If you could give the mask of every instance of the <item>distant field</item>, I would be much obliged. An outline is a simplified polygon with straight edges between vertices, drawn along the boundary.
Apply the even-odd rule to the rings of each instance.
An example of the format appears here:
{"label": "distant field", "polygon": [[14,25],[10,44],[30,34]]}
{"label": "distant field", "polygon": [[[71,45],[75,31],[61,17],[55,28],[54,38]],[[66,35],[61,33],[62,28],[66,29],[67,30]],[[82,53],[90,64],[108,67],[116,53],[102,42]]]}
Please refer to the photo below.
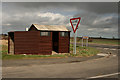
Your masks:
{"label": "distant field", "polygon": [[112,40],[100,39],[93,39],[93,41],[88,43],[92,43],[103,44],[107,44],[116,45],[120,44],[120,42],[117,40]]}
{"label": "distant field", "polygon": [[5,53],[9,52],[8,51],[8,41],[6,40],[0,40],[0,44],[1,42],[0,47],[0,52]]}
{"label": "distant field", "polygon": [[[118,45],[119,44],[120,46],[120,41],[119,40],[107,39],[91,39],[91,42],[87,42],[91,44],[93,43],[94,44],[103,44],[114,45]],[[82,43],[82,40],[81,39],[77,39],[77,42]],[[73,39],[71,39],[70,42],[73,42]]]}

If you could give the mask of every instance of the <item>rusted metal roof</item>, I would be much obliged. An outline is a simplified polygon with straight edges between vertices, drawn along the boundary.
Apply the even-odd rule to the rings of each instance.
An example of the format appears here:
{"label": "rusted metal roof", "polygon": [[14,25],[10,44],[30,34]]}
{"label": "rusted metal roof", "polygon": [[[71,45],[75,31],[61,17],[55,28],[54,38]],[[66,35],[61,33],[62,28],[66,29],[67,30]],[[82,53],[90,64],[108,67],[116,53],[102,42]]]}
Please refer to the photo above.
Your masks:
{"label": "rusted metal roof", "polygon": [[45,25],[33,24],[38,30],[49,31],[69,31],[65,26],[61,25]]}

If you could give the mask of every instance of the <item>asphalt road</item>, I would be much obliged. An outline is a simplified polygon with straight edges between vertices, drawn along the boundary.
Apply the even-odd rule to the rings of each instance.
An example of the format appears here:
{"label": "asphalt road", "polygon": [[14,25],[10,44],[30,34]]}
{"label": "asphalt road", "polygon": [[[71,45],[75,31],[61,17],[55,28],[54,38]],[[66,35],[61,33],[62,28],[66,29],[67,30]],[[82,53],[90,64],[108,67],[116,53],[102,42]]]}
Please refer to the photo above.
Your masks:
{"label": "asphalt road", "polygon": [[101,58],[104,56],[99,56],[95,55],[97,56],[87,57],[74,57],[60,58],[51,58],[37,59],[24,59],[20,60],[22,59],[14,60],[3,60],[2,62],[2,66],[5,67],[12,67],[23,66],[36,65],[37,64],[38,65],[42,65],[55,64],[69,63],[73,63],[85,61],[93,59]]}
{"label": "asphalt road", "polygon": [[[106,53],[110,52],[113,54],[109,56],[97,56],[81,59],[83,58],[79,58],[59,59],[45,59],[31,60],[27,60],[21,61],[23,60],[9,61],[3,61],[3,66],[2,77],[5,78],[81,78],[85,79],[98,78],[118,78],[118,48],[114,47],[109,47],[110,45],[106,47],[96,47],[102,51],[100,53],[108,54]],[[113,56],[114,55],[116,56]]]}
{"label": "asphalt road", "polygon": [[[18,66],[14,67],[16,66],[8,67],[3,67],[3,73],[2,77],[5,78],[82,78],[86,79],[85,78],[89,79],[89,78],[98,76],[103,75],[117,73],[118,71],[118,62],[117,58],[119,57],[116,56],[112,56],[108,58],[106,57],[96,59],[92,59],[87,61],[72,63],[55,64],[37,65],[38,64],[23,66]],[[106,76],[104,77],[108,77],[110,76]],[[115,78],[117,77],[119,76],[115,76]]]}

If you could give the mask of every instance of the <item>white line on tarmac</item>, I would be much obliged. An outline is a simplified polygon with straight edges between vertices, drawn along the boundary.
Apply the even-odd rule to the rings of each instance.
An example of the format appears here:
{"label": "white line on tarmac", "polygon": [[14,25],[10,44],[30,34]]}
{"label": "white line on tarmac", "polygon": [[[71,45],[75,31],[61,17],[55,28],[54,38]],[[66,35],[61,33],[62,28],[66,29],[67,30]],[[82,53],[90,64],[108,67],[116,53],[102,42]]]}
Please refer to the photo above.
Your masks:
{"label": "white line on tarmac", "polygon": [[100,53],[96,55],[100,56],[108,56],[108,54]]}
{"label": "white line on tarmac", "polygon": [[103,49],[108,50],[110,48],[105,48]]}
{"label": "white line on tarmac", "polygon": [[98,78],[99,78],[111,76],[120,74],[120,71],[119,73],[115,73],[103,75],[98,76],[90,77],[87,79]]}
{"label": "white line on tarmac", "polygon": [[115,58],[116,55],[111,54],[113,55],[102,53],[96,54],[99,56],[114,56]]}
{"label": "white line on tarmac", "polygon": [[116,49],[109,49],[112,50],[118,50]]}

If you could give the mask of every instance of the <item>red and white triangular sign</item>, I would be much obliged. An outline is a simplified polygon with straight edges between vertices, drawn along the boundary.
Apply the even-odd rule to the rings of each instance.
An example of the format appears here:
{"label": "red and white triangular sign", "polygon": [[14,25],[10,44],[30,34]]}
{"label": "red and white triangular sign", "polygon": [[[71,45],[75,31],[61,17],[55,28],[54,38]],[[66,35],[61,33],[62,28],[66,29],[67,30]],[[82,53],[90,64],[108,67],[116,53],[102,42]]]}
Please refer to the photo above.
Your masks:
{"label": "red and white triangular sign", "polygon": [[[77,29],[81,19],[81,17],[77,17],[79,18],[74,18],[70,19],[70,22],[74,33],[75,33]],[[77,24],[74,28],[73,23],[72,21],[74,20],[78,20],[77,23]]]}

